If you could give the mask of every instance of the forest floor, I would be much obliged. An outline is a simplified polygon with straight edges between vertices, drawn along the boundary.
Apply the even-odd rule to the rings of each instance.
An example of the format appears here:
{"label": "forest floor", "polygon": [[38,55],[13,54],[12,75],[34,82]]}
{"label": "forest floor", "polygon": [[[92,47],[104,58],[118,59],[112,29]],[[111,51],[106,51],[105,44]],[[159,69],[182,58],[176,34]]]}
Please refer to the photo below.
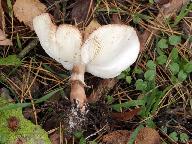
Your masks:
{"label": "forest floor", "polygon": [[[135,28],[140,39],[141,49],[138,59],[131,67],[124,71],[116,78],[103,80],[87,73],[85,75],[85,83],[91,87],[86,88],[86,94],[88,98],[89,106],[89,110],[81,124],[72,130],[68,128],[71,109],[71,104],[69,99],[70,89],[70,72],[63,68],[61,64],[57,62],[46,54],[42,48],[36,35],[31,25],[25,21],[28,17],[23,16],[16,11],[14,5],[16,1],[21,1],[25,8],[25,3],[32,4],[33,0],[12,0],[2,0],[0,7],[0,28],[6,35],[7,39],[0,32],[0,89],[8,89],[10,97],[17,103],[31,103],[32,106],[27,106],[21,105],[24,117],[34,123],[39,125],[48,133],[52,143],[91,143],[89,144],[102,143],[134,143],[138,133],[143,127],[148,127],[158,133],[160,141],[164,144],[177,143],[189,143],[192,138],[192,31],[192,3],[188,0],[81,0],[40,0],[57,25],[64,23],[74,25],[83,31],[94,18],[100,25],[115,24],[115,23],[129,25]],[[145,144],[156,143],[150,141],[153,136],[150,132],[144,131],[146,139],[150,139]],[[42,102],[35,102],[39,100]]]}

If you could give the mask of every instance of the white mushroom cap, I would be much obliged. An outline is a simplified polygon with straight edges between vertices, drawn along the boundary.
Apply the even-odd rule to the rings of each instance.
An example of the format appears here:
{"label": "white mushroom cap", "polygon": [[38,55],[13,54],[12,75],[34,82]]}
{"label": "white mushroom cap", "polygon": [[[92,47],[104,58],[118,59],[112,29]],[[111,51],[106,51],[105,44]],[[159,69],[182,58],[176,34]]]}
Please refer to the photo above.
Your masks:
{"label": "white mushroom cap", "polygon": [[71,25],[67,25],[63,24],[58,27],[54,25],[48,13],[43,13],[33,19],[33,23],[34,29],[38,37],[43,48],[46,52],[46,53],[57,61],[61,63],[66,69],[71,70],[74,63],[78,63],[80,60],[80,49],[82,42],[82,37],[80,31],[75,27]]}
{"label": "white mushroom cap", "polygon": [[116,24],[109,24],[111,25],[106,25],[99,28],[92,33],[88,38],[83,45],[81,49],[81,54],[82,62],[86,64],[86,71],[96,76],[103,78],[112,78],[119,75],[120,73],[131,65],[135,62],[138,56],[140,49],[140,43],[136,32],[132,27],[124,25]]}

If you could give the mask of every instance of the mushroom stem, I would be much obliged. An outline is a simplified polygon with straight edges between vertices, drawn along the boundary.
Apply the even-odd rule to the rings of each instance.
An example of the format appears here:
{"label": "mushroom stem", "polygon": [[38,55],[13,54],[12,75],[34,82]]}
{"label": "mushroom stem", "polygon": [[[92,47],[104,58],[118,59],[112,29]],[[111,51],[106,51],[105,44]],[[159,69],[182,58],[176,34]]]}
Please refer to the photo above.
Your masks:
{"label": "mushroom stem", "polygon": [[85,110],[87,100],[84,88],[85,87],[84,78],[85,69],[85,65],[81,64],[74,64],[72,71],[71,80],[70,78],[71,84],[71,88],[70,99],[72,103],[76,103],[78,108],[80,108],[81,112],[84,112]]}

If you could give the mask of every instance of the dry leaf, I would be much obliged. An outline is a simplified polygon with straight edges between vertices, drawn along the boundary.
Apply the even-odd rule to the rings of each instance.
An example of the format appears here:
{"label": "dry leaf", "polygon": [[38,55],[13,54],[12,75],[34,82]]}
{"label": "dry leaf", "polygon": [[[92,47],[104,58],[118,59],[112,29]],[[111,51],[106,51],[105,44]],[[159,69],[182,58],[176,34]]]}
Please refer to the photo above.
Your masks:
{"label": "dry leaf", "polygon": [[84,38],[84,40],[88,38],[87,37],[95,30],[97,29],[101,26],[94,18],[90,23],[85,29],[84,34],[83,32]]}
{"label": "dry leaf", "polygon": [[0,45],[12,45],[12,44],[11,40],[7,39],[5,34],[0,28]]}
{"label": "dry leaf", "polygon": [[122,22],[119,16],[119,14],[116,14],[116,13],[112,15],[112,23],[117,24],[122,24]]}
{"label": "dry leaf", "polygon": [[139,113],[140,109],[141,108],[137,108],[126,112],[119,113],[115,113],[115,112],[111,114],[112,118],[117,120],[120,121],[127,121],[131,119]]}
{"label": "dry leaf", "polygon": [[129,132],[126,130],[119,130],[112,132],[103,136],[102,143],[109,144],[127,144],[130,136],[130,132]]}
{"label": "dry leaf", "polygon": [[33,30],[33,28],[32,21],[34,17],[40,15],[42,13],[46,12],[46,6],[43,4],[38,0],[16,0],[16,1],[13,7],[14,14],[17,18],[19,21],[24,22],[24,24],[28,26]]}
{"label": "dry leaf", "polygon": [[135,142],[135,144],[160,144],[160,137],[158,132],[154,129],[145,127],[145,128],[140,129],[139,133],[137,135]]}
{"label": "dry leaf", "polygon": [[[134,144],[160,144],[160,137],[158,133],[155,129],[149,128],[145,127],[147,128],[142,128],[138,133],[136,138]],[[109,144],[127,144],[129,141],[131,134],[131,133],[126,130],[118,130],[113,132],[112,132],[103,136],[102,141],[102,143]]]}
{"label": "dry leaf", "polygon": [[80,27],[84,25],[84,23],[86,23],[88,19],[91,14],[94,7],[94,1],[92,0],[76,0],[76,4],[74,6],[72,10],[72,19],[74,19],[74,20]]}
{"label": "dry leaf", "polygon": [[59,144],[60,142],[60,134],[59,134],[56,132],[55,132],[51,134],[50,135],[49,137],[52,143],[53,144]]}

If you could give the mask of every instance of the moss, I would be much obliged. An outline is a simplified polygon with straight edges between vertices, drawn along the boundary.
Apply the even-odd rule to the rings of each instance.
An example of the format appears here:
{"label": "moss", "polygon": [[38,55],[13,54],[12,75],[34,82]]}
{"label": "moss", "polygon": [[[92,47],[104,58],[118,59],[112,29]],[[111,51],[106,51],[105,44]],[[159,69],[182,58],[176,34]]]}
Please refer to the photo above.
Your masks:
{"label": "moss", "polygon": [[[26,144],[51,144],[50,139],[49,141],[48,135],[39,125],[35,125],[30,121],[24,118],[23,113],[22,115],[22,110],[21,108],[17,108],[17,109],[4,110],[0,110],[0,144],[15,144],[16,142],[16,141],[20,140]],[[18,122],[18,126],[16,130],[15,129],[11,129],[10,124],[9,126],[10,121],[7,121],[14,116],[16,118]],[[4,106],[9,103],[6,99],[0,96],[0,107]]]}

